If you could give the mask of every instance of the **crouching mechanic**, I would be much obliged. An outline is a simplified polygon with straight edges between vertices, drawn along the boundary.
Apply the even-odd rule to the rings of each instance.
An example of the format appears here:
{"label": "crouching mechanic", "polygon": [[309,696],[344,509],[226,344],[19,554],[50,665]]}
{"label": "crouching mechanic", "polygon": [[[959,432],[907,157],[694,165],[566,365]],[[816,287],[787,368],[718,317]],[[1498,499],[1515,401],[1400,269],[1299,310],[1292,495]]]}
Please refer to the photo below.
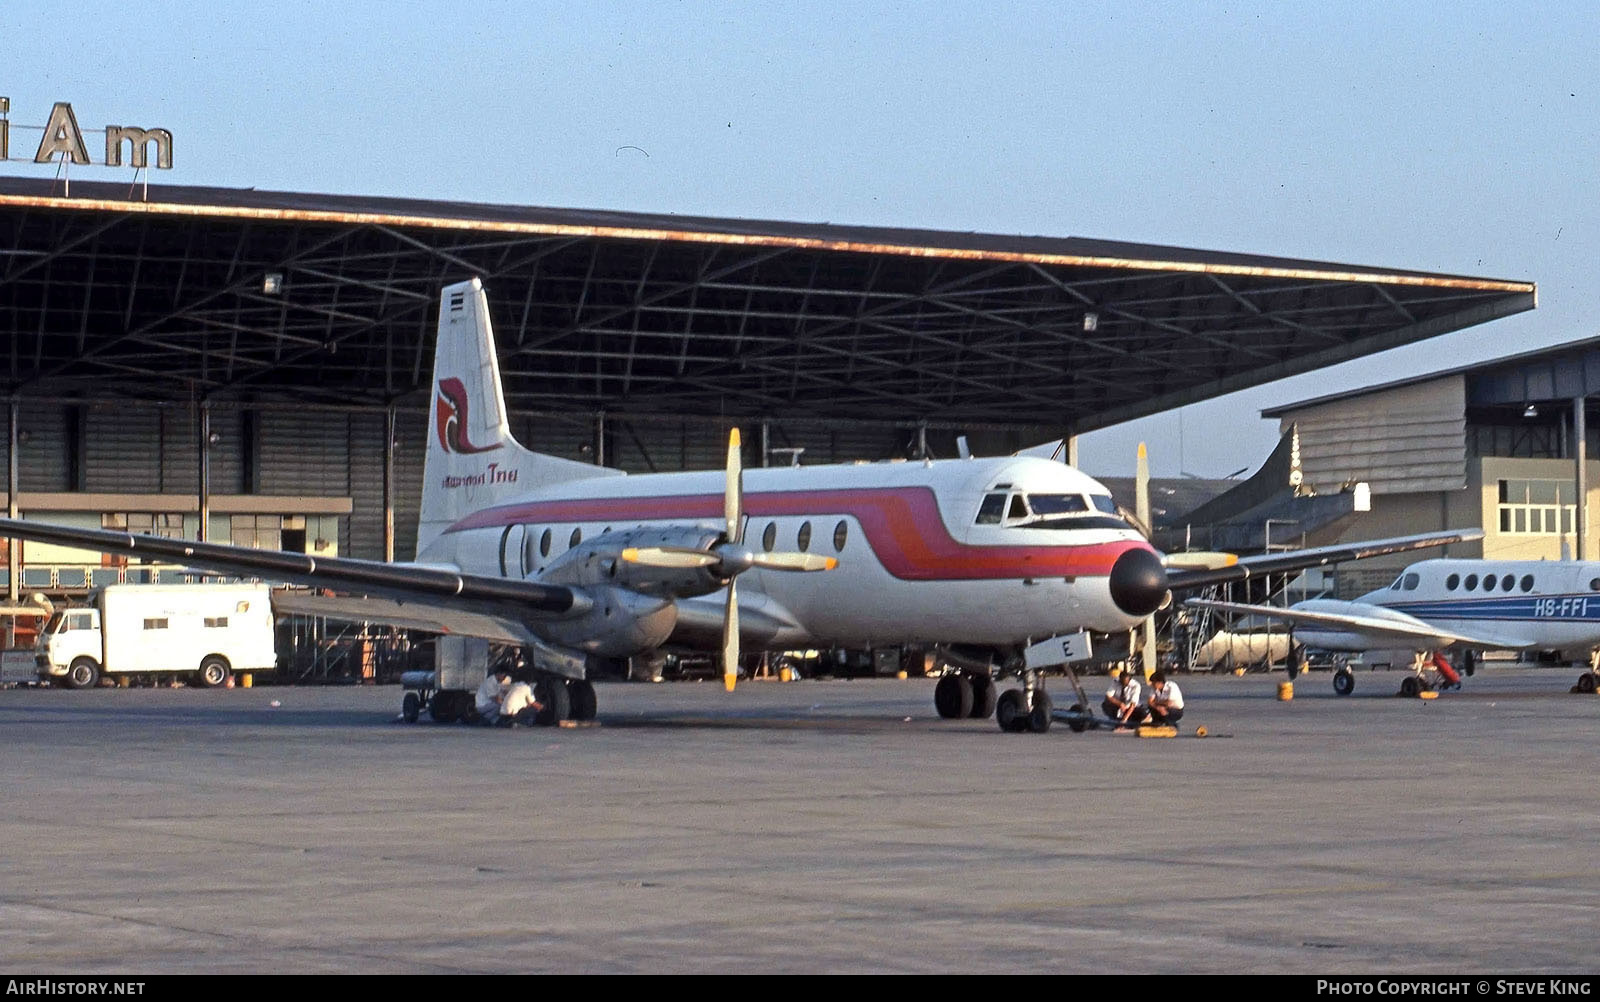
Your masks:
{"label": "crouching mechanic", "polygon": [[1151,690],[1148,701],[1148,709],[1151,723],[1160,726],[1176,726],[1184,712],[1184,697],[1179,687],[1175,681],[1168,680],[1164,672],[1156,671],[1150,677]]}
{"label": "crouching mechanic", "polygon": [[532,687],[526,681],[515,681],[509,685],[500,705],[500,714],[497,723],[501,726],[533,726],[537,721],[537,716],[544,708],[537,700]]}
{"label": "crouching mechanic", "polygon": [[1141,704],[1142,686],[1134,670],[1123,668],[1113,672],[1111,685],[1102,704],[1103,712],[1120,726],[1133,726],[1143,722],[1148,716],[1148,710]]}

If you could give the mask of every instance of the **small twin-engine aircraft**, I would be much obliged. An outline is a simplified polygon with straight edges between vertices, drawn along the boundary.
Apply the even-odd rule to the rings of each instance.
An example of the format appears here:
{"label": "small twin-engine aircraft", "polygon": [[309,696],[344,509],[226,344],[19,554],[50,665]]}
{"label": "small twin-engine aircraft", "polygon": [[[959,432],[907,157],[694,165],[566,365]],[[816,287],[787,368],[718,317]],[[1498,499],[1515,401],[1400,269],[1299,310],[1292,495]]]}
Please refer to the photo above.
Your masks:
{"label": "small twin-engine aircraft", "polygon": [[[1471,559],[1430,559],[1407,566],[1390,585],[1351,600],[1311,599],[1282,608],[1190,598],[1186,605],[1275,618],[1291,623],[1295,641],[1310,650],[1349,653],[1408,648],[1415,656],[1412,673],[1402,680],[1401,693],[1414,696],[1435,686],[1435,675],[1446,685],[1459,685],[1459,674],[1443,655],[1446,650],[1459,650],[1462,670],[1472,673],[1478,653],[1485,649],[1525,651],[1579,649],[1591,652],[1591,669],[1579,676],[1576,691],[1596,692],[1596,648],[1600,646],[1600,563],[1573,561],[1518,561]],[[1346,696],[1354,690],[1354,675],[1343,665],[1333,674],[1334,691]]]}
{"label": "small twin-engine aircraft", "polygon": [[[673,644],[722,650],[725,678],[731,690],[744,644],[766,649],[958,644],[970,660],[941,679],[935,701],[945,716],[995,716],[1006,730],[1047,730],[1052,712],[1040,669],[1087,656],[1089,632],[1127,632],[1169,602],[1169,591],[1461,540],[1462,533],[1439,533],[1241,560],[1175,555],[1169,564],[1120,513],[1107,488],[1067,464],[1028,457],[742,469],[738,430],[731,435],[726,471],[637,475],[528,451],[510,433],[484,289],[475,279],[442,290],[416,562],[388,564],[0,519],[0,534],[164,560],[212,571],[311,585],[315,594],[297,597],[297,611],[480,638],[518,647],[539,680],[548,722],[597,713],[591,675],[621,660]],[[447,691],[433,696],[433,709],[470,708],[471,692]],[[995,679],[1014,676],[1022,685],[997,696]]]}

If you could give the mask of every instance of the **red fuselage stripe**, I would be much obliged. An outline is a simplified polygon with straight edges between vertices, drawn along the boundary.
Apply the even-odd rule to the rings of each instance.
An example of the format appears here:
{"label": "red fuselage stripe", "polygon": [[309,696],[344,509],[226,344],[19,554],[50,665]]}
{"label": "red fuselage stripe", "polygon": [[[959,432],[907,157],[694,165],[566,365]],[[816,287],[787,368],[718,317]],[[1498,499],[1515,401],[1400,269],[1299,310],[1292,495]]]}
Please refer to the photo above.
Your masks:
{"label": "red fuselage stripe", "polygon": [[[1131,540],[1079,545],[1034,545],[974,546],[953,538],[940,515],[933,491],[925,487],[750,493],[743,500],[749,518],[811,515],[816,518],[844,515],[855,517],[875,555],[890,574],[905,580],[960,580],[1039,577],[1107,576],[1115,560],[1129,549],[1149,549],[1145,544]],[[670,496],[533,501],[484,509],[454,524],[447,532],[555,523],[611,523],[619,526],[664,521],[698,521],[722,518],[724,500],[720,493]],[[823,540],[831,537],[832,526],[813,526]]]}

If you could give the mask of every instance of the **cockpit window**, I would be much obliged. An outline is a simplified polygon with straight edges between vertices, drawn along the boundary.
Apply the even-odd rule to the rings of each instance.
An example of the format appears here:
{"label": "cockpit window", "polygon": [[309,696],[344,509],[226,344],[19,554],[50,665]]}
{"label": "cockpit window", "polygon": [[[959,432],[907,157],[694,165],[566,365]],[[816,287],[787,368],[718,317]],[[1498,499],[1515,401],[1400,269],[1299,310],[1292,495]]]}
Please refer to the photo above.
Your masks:
{"label": "cockpit window", "polygon": [[1404,590],[1414,590],[1418,587],[1420,579],[1418,573],[1406,573],[1402,578]]}
{"label": "cockpit window", "polygon": [[1007,517],[1008,520],[1020,520],[1027,519],[1030,514],[1027,503],[1022,494],[1012,495]]}
{"label": "cockpit window", "polygon": [[1083,495],[1071,494],[1029,494],[1026,499],[1034,514],[1042,516],[1089,511],[1088,504]]}
{"label": "cockpit window", "polygon": [[1000,493],[992,493],[985,496],[976,518],[976,524],[983,525],[997,525],[1001,523],[1005,507],[1007,495]]}
{"label": "cockpit window", "polygon": [[1090,500],[1095,508],[1103,513],[1115,515],[1119,513],[1115,500],[1110,495],[1090,495]]}

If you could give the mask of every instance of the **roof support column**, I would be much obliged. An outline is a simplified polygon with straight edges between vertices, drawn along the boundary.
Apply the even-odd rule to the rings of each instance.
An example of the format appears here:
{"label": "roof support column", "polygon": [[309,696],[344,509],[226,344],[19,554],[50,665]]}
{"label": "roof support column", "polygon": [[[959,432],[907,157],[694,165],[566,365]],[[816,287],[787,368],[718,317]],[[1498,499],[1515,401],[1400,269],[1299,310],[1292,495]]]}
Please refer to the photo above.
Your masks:
{"label": "roof support column", "polygon": [[1079,435],[1073,434],[1068,436],[1065,440],[1066,453],[1065,458],[1066,464],[1075,468],[1079,467]]}
{"label": "roof support column", "polygon": [[[16,399],[12,398],[9,405],[8,432],[9,439],[8,454],[8,517],[14,520],[19,518],[19,429],[20,405]],[[14,538],[9,541],[8,552],[8,603],[14,606],[19,602],[20,569],[20,541]],[[7,619],[7,647],[14,646],[15,618]]]}
{"label": "roof support column", "polygon": [[396,426],[396,413],[394,405],[390,405],[386,410],[383,456],[384,555],[384,561],[392,563],[395,559],[395,480],[394,473]]}
{"label": "roof support column", "polygon": [[1581,395],[1573,399],[1573,427],[1576,489],[1575,524],[1576,543],[1575,558],[1581,561],[1587,559],[1588,519],[1588,502],[1586,430],[1585,397]]}
{"label": "roof support column", "polygon": [[198,503],[199,521],[197,539],[202,542],[209,541],[210,503],[211,490],[210,481],[211,414],[209,402],[202,402],[200,411],[198,451]]}
{"label": "roof support column", "polygon": [[605,414],[603,410],[596,413],[594,428],[594,465],[601,466],[606,466],[606,421]]}

